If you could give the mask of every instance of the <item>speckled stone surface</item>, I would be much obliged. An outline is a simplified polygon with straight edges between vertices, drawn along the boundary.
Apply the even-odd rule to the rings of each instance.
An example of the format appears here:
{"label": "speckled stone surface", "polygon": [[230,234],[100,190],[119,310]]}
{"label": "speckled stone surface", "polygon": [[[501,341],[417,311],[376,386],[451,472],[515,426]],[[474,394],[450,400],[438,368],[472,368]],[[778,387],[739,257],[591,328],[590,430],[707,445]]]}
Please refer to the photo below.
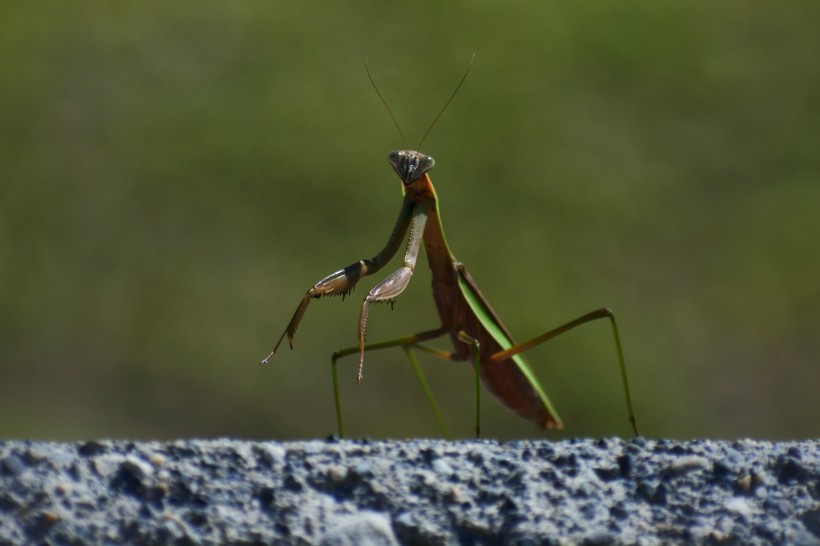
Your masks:
{"label": "speckled stone surface", "polygon": [[180,545],[241,544],[408,545],[463,544],[779,544],[820,545],[820,441],[774,443],[750,440],[688,442],[620,439],[516,442],[415,440],[403,441],[364,441],[252,442],[226,439],[164,442],[101,441],[76,443],[0,442],[0,544],[165,544]]}

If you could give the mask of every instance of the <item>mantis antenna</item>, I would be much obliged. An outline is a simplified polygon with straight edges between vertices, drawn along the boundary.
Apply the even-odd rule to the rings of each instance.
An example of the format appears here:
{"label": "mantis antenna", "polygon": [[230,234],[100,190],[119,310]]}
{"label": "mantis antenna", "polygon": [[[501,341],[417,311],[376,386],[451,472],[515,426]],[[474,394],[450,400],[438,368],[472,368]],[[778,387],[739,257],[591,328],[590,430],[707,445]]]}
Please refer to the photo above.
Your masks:
{"label": "mantis antenna", "polygon": [[381,93],[378,88],[369,70],[368,61],[366,56],[365,61],[365,66],[366,72],[371,83],[373,87],[389,114],[396,128],[399,133],[404,144],[406,147],[406,140],[400,127],[395,117]]}
{"label": "mantis antenna", "polygon": [[473,65],[476,53],[474,52],[466,70],[461,80],[447,101],[434,119],[427,131],[422,138],[418,147],[420,150],[423,143],[439,119],[458,92],[466,79]]}
{"label": "mantis antenna", "polygon": [[[476,53],[473,54],[466,70],[460,81],[444,105],[435,117],[427,130],[421,140],[418,147],[420,149],[423,143],[429,134],[460,89],[467,77],[471,69],[475,59]],[[365,69],[371,84],[388,112],[401,138],[406,147],[406,139],[395,117],[377,86],[369,70],[368,60],[366,56],[365,61]]]}

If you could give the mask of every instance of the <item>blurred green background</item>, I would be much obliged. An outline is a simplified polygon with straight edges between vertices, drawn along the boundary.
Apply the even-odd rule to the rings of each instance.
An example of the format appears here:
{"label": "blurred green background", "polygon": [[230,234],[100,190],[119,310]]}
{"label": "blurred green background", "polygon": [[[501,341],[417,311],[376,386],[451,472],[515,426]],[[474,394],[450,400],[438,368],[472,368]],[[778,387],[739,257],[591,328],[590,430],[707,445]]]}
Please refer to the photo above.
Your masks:
{"label": "blurred green background", "polygon": [[[388,150],[405,147],[363,72],[364,56],[413,148],[477,51],[471,76],[422,148],[438,160],[431,179],[437,184],[448,241],[519,341],[606,304],[618,312],[640,424],[653,437],[816,438],[820,429],[820,65],[819,3],[639,2],[371,2],[363,3],[207,2],[5,2],[0,10],[0,437],[51,439],[102,437],[162,438],[221,435],[254,438],[322,437],[335,431],[329,360],[332,350],[355,344],[360,299],[378,279],[364,279],[351,299],[313,302],[290,351],[282,351],[267,368],[257,366],[281,333],[305,290],[324,275],[379,250],[389,233],[401,200],[400,184],[385,160]],[[612,341],[606,323],[588,325],[530,352],[529,358],[565,420],[568,436],[629,434]],[[401,350],[368,355],[363,384],[356,385],[353,359],[340,369],[349,435],[404,438],[439,434]],[[380,305],[370,314],[370,341],[437,327],[425,266],[392,311]],[[453,433],[468,438],[472,429],[472,373],[467,365],[423,359]],[[485,397],[484,430],[489,437],[562,437],[542,432]]]}

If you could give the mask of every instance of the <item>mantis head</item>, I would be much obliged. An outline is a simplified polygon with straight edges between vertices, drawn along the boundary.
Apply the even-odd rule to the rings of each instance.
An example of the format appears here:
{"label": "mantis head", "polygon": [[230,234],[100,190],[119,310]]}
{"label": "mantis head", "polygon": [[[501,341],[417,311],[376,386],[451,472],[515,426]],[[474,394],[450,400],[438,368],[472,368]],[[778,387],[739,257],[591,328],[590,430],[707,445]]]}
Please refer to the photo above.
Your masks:
{"label": "mantis head", "polygon": [[411,150],[399,150],[388,153],[388,160],[393,168],[405,185],[409,185],[432,169],[435,165],[435,161],[432,157],[417,151]]}

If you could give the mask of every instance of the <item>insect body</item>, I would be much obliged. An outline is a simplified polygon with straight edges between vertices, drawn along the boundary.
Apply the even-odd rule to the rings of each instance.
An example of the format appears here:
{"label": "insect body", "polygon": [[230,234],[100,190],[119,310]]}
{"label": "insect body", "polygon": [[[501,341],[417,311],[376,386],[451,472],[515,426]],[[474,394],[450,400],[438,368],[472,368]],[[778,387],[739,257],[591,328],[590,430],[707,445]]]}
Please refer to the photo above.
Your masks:
{"label": "insect body", "polygon": [[[293,337],[311,300],[330,295],[349,294],[362,277],[376,273],[392,258],[409,232],[402,266],[377,285],[365,296],[361,309],[358,332],[358,345],[333,354],[334,392],[340,436],[343,431],[336,365],[338,359],[356,353],[360,356],[357,380],[361,382],[365,351],[391,347],[402,347],[406,349],[441,426],[440,415],[411,350],[417,348],[446,359],[457,361],[472,360],[477,371],[476,390],[476,434],[480,434],[480,394],[479,377],[488,390],[516,414],[544,428],[563,428],[562,421],[521,353],[577,326],[598,319],[609,319],[612,326],[630,421],[634,432],[638,435],[616,321],[612,312],[605,308],[598,309],[524,343],[516,344],[463,265],[455,259],[445,240],[436,193],[428,174],[435,164],[433,158],[416,150],[392,151],[387,158],[403,183],[404,197],[397,221],[385,247],[374,258],[361,260],[324,278],[307,291],[273,351],[262,363],[267,363],[286,336],[291,347]],[[441,323],[438,328],[398,339],[372,344],[366,343],[368,313],[371,303],[392,301],[402,293],[411,280],[423,242],[432,274],[432,292]],[[429,348],[421,344],[449,334],[453,344],[453,352],[447,352]]]}
{"label": "insect body", "polygon": [[[480,383],[516,414],[544,428],[561,429],[563,423],[521,353],[554,337],[590,321],[607,318],[611,324],[630,423],[635,434],[639,435],[632,405],[625,364],[615,316],[607,307],[598,309],[523,343],[517,344],[480,291],[465,267],[455,259],[445,240],[436,193],[428,174],[436,163],[431,156],[412,150],[392,151],[387,158],[402,182],[404,196],[398,217],[385,247],[371,259],[363,259],[325,277],[308,290],[272,351],[261,363],[267,364],[286,336],[291,349],[293,338],[311,300],[331,295],[348,295],[362,277],[376,273],[394,256],[406,239],[407,243],[402,266],[377,285],[365,296],[360,313],[357,346],[337,351],[332,358],[334,393],[339,434],[344,432],[338,383],[337,360],[359,353],[358,382],[362,380],[365,351],[401,346],[405,350],[430,404],[440,428],[446,434],[446,427],[413,350],[418,349],[438,357],[456,361],[472,361],[476,372],[476,435],[480,435]],[[441,323],[437,328],[401,338],[375,343],[366,343],[369,306],[377,302],[391,302],[403,292],[411,280],[422,243],[432,272],[432,292]],[[423,343],[446,335],[452,339],[453,351],[449,352],[428,347]],[[422,142],[463,84],[472,65],[472,60],[460,82],[423,137]],[[370,80],[402,137],[401,130],[368,70]]]}

